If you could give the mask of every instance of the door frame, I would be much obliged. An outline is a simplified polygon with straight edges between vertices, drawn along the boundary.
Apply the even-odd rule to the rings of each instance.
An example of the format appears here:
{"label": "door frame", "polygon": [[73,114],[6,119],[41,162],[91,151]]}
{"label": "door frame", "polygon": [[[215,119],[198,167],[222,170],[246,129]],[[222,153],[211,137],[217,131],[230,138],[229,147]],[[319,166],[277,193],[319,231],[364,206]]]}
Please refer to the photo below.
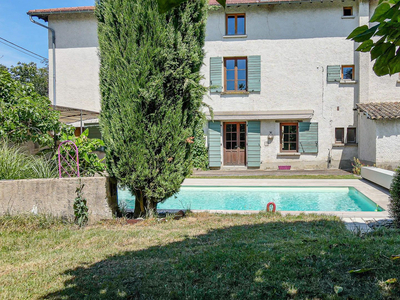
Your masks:
{"label": "door frame", "polygon": [[[222,145],[223,161],[223,165],[226,166],[247,166],[247,121],[225,121],[227,122],[222,122],[223,126],[222,127],[222,132],[223,138]],[[227,125],[229,124],[238,124],[237,131],[237,139],[239,142],[238,144],[240,148],[240,124],[244,124],[245,126],[245,141],[244,158],[244,162],[243,164],[229,165],[226,164],[226,126]]]}

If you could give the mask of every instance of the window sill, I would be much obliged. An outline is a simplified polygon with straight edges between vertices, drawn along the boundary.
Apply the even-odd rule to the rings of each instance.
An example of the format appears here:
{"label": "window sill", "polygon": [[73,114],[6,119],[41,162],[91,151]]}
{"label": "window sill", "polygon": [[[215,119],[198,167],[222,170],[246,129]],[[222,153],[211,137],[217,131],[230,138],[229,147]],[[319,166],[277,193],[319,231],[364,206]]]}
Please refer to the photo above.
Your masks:
{"label": "window sill", "polygon": [[357,147],[358,145],[358,143],[336,143],[332,144],[333,149],[334,148],[347,147]]}
{"label": "window sill", "polygon": [[223,37],[224,39],[237,38],[247,38],[247,34],[243,35],[224,35]]}
{"label": "window sill", "polygon": [[354,14],[353,16],[343,16],[340,18],[345,19],[355,19],[355,18]]}
{"label": "window sill", "polygon": [[340,80],[340,84],[356,84],[357,82],[356,80],[346,79],[342,80],[344,79]]}
{"label": "window sill", "polygon": [[346,145],[343,143],[336,143],[332,144],[332,147],[343,147]]}
{"label": "window sill", "polygon": [[221,92],[221,95],[249,95],[250,93],[246,91],[242,92],[238,91],[235,91],[231,92]]}
{"label": "window sill", "polygon": [[298,152],[281,152],[276,154],[278,155],[276,156],[300,156],[300,153]]}

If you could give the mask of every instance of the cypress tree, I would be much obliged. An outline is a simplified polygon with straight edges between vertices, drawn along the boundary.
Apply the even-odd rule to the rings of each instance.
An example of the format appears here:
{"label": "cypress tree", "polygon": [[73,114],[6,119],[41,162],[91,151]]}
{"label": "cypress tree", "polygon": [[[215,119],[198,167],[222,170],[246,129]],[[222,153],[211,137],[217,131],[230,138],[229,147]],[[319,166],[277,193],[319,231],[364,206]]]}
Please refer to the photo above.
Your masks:
{"label": "cypress tree", "polygon": [[136,198],[134,217],[143,216],[156,210],[157,204],[178,192],[181,184],[191,170],[192,140],[196,123],[200,121],[202,98],[206,90],[199,82],[202,78],[200,71],[204,56],[205,27],[207,8],[207,0],[190,0],[164,14],[159,13],[156,0],[99,0],[96,5],[99,38],[101,107],[100,124],[106,147],[107,168],[110,175],[116,178],[121,185],[129,189]]}
{"label": "cypress tree", "polygon": [[394,223],[397,228],[400,228],[400,165],[397,169],[390,188],[390,193],[389,212],[390,216],[394,219]]}

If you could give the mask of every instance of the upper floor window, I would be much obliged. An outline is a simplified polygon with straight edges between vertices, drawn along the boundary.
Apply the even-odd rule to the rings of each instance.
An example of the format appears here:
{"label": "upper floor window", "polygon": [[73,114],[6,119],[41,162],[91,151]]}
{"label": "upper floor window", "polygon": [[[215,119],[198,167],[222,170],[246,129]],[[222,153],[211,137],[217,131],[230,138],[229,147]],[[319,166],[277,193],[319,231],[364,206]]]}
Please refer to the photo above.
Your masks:
{"label": "upper floor window", "polygon": [[344,143],[344,128],[335,128],[335,143],[342,144]]}
{"label": "upper floor window", "polygon": [[354,80],[354,65],[343,65],[342,68],[342,79],[345,80]]}
{"label": "upper floor window", "polygon": [[353,16],[353,7],[343,7],[343,16],[347,17],[352,16]]}
{"label": "upper floor window", "polygon": [[227,14],[226,17],[226,35],[245,35],[245,14]]}
{"label": "upper floor window", "polygon": [[351,128],[347,128],[347,143],[356,143],[356,128],[350,127]]}
{"label": "upper floor window", "polygon": [[247,91],[247,60],[246,56],[241,58],[224,58],[225,80],[225,91],[229,92],[240,91]]}

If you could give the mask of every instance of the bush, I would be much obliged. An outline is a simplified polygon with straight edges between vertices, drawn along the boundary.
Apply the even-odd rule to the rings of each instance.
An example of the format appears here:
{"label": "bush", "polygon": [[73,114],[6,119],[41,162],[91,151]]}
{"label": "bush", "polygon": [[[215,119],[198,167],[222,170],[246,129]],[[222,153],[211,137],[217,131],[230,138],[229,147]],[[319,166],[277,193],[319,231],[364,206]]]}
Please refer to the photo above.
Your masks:
{"label": "bush", "polygon": [[58,176],[58,168],[55,160],[48,159],[44,156],[34,156],[29,154],[20,146],[11,144],[5,140],[0,140],[0,180],[14,180],[18,179],[41,178],[54,178]]}
{"label": "bush", "polygon": [[396,173],[391,185],[390,192],[390,197],[389,210],[390,216],[394,218],[394,223],[396,227],[400,228],[400,167],[398,167],[396,171]]}

